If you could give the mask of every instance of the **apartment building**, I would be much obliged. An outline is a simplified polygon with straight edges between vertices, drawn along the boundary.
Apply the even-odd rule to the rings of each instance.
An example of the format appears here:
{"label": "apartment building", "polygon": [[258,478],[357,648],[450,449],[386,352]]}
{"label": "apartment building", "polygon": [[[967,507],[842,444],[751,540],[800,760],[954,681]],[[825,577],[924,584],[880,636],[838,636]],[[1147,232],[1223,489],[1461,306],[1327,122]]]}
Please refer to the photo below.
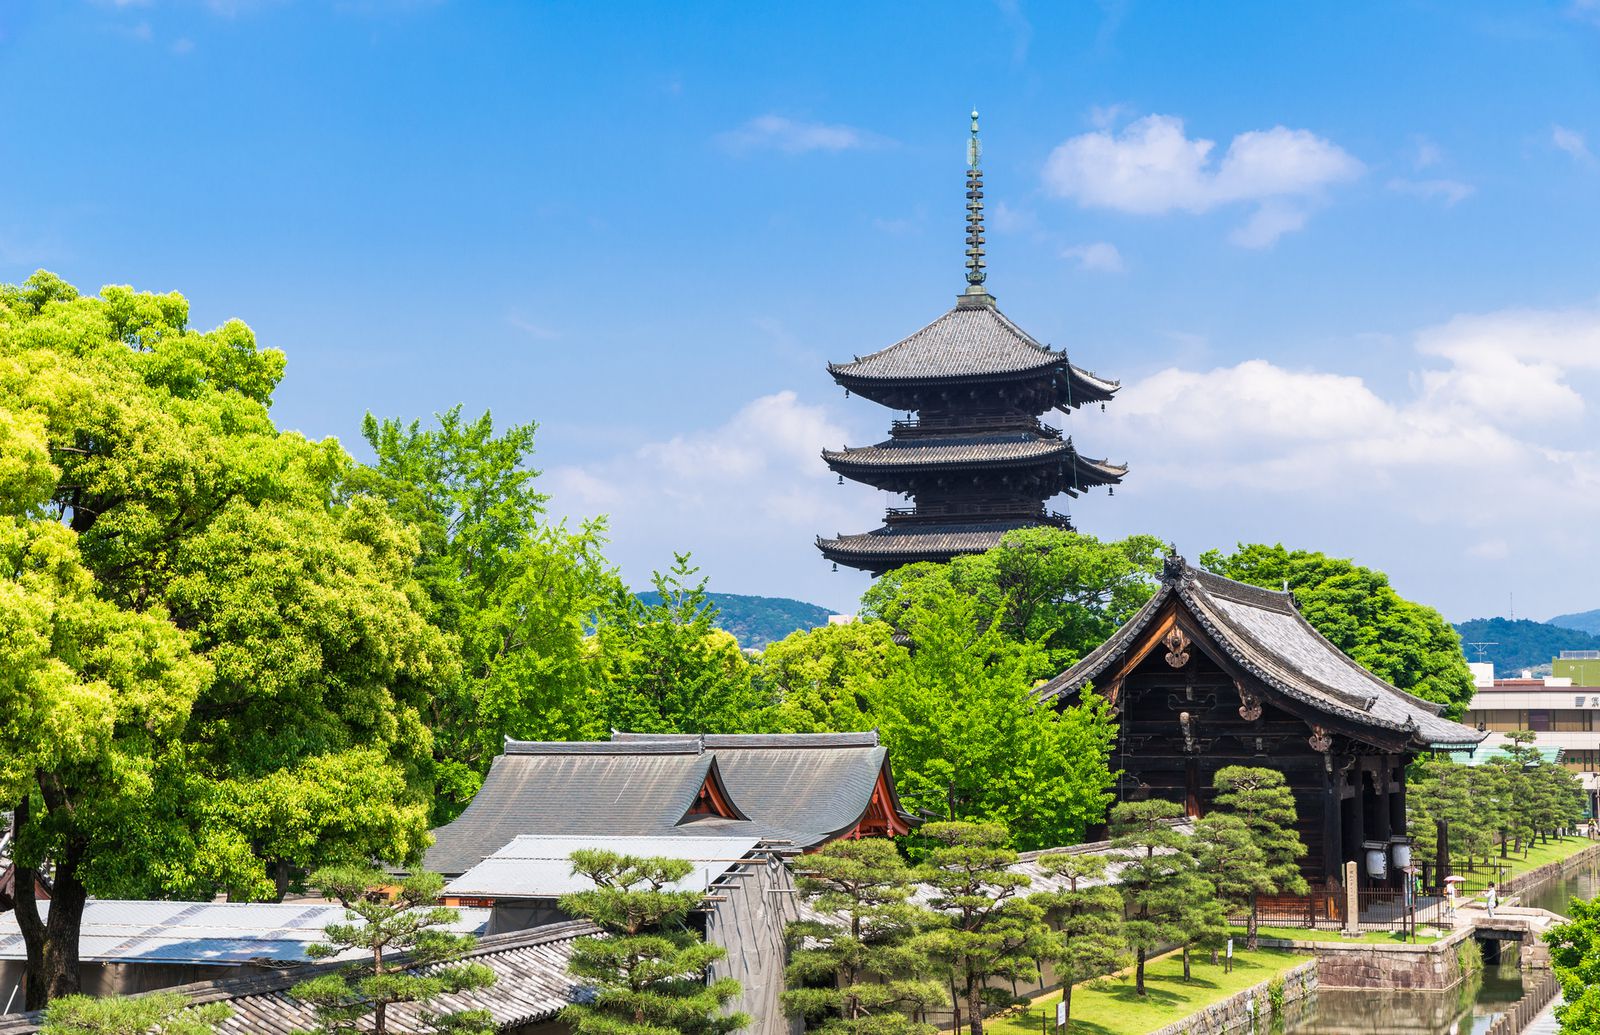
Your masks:
{"label": "apartment building", "polygon": [[[1564,651],[1552,664],[1552,676],[1536,677],[1526,672],[1515,678],[1496,678],[1491,663],[1471,663],[1476,689],[1462,722],[1481,730],[1498,733],[1514,730],[1532,730],[1538,734],[1536,744],[1579,776],[1588,795],[1591,816],[1600,804],[1600,651]],[[1478,747],[1476,762],[1495,753],[1501,738],[1491,737]]]}

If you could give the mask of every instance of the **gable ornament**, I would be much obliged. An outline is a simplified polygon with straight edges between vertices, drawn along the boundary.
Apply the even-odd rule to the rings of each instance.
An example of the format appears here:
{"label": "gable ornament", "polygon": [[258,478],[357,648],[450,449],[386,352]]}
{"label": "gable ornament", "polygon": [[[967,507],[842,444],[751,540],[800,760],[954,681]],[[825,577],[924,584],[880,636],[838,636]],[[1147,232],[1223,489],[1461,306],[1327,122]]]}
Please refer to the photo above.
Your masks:
{"label": "gable ornament", "polygon": [[1312,750],[1319,753],[1326,753],[1331,749],[1332,743],[1331,735],[1321,726],[1312,726],[1312,734],[1308,739],[1308,743]]}
{"label": "gable ornament", "polygon": [[1180,628],[1174,626],[1163,639],[1163,645],[1168,649],[1164,659],[1174,669],[1181,668],[1187,664],[1190,658],[1188,638]]}
{"label": "gable ornament", "polygon": [[1260,719],[1263,713],[1263,704],[1260,698],[1240,688],[1241,703],[1238,712],[1243,720],[1252,722]]}

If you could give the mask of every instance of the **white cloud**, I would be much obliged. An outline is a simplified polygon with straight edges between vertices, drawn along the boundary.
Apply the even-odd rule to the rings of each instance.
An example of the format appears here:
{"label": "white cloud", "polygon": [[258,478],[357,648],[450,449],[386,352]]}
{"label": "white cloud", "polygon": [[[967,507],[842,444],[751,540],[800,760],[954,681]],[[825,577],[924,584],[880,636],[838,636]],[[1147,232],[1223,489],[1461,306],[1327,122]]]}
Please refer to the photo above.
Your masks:
{"label": "white cloud", "polygon": [[755,117],[738,128],[721,134],[717,138],[719,145],[731,153],[741,155],[757,151],[770,150],[788,154],[799,154],[817,151],[834,152],[880,146],[884,143],[883,139],[872,133],[846,125],[796,120],[770,113]]}
{"label": "white cloud", "polygon": [[1329,187],[1358,178],[1365,170],[1361,162],[1334,143],[1308,131],[1281,126],[1237,134],[1219,160],[1214,160],[1215,141],[1187,136],[1181,118],[1151,114],[1131,123],[1118,132],[1106,128],[1071,138],[1055,148],[1046,163],[1043,180],[1048,191],[1086,206],[1149,215],[1180,211],[1200,213],[1235,204],[1259,205],[1252,219],[1234,235],[1237,242],[1253,248],[1269,244],[1283,233],[1303,226],[1308,207],[1321,201]]}
{"label": "white cloud", "polygon": [[1123,257],[1115,245],[1108,242],[1095,242],[1069,247],[1063,250],[1062,256],[1075,262],[1080,270],[1119,273],[1125,271],[1126,267]]}
{"label": "white cloud", "polygon": [[1419,171],[1438,164],[1443,158],[1442,150],[1431,140],[1424,136],[1418,136],[1413,138],[1414,151],[1413,156],[1413,168]]}
{"label": "white cloud", "polygon": [[1386,186],[1389,190],[1427,200],[1436,200],[1441,202],[1447,207],[1451,207],[1475,193],[1475,188],[1471,185],[1454,180],[1441,178],[1437,179],[1413,180],[1395,178],[1388,181]]}
{"label": "white cloud", "polygon": [[1556,124],[1552,129],[1551,139],[1554,146],[1584,164],[1593,164],[1595,159],[1587,144],[1584,133]]}

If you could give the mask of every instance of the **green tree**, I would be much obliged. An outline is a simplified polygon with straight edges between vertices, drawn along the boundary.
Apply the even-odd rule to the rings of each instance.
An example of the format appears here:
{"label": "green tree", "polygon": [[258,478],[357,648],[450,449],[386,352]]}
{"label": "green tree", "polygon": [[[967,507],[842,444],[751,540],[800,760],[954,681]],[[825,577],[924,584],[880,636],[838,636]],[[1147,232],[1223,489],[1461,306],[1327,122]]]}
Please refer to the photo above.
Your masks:
{"label": "green tree", "polygon": [[1249,914],[1254,928],[1256,895],[1273,892],[1278,889],[1269,872],[1267,858],[1244,820],[1238,816],[1224,812],[1213,812],[1196,821],[1193,839],[1193,852],[1200,871],[1211,885],[1216,899],[1229,919],[1242,912]]}
{"label": "green tree", "polygon": [[1293,590],[1301,615],[1327,639],[1374,674],[1402,690],[1446,706],[1450,714],[1459,716],[1475,691],[1457,633],[1435,609],[1400,598],[1383,573],[1316,552],[1287,549],[1280,545],[1239,544],[1230,555],[1213,549],[1200,558],[1206,568],[1230,578],[1266,588]]}
{"label": "green tree", "polygon": [[390,879],[377,870],[354,865],[324,868],[311,875],[312,884],[345,907],[347,923],[327,925],[324,941],[307,947],[311,958],[328,958],[356,948],[365,952],[365,961],[293,985],[289,995],[312,1005],[319,1021],[313,1035],[370,1030],[375,1035],[390,1032],[392,1006],[417,1004],[422,1021],[434,1029],[470,1035],[489,1035],[495,1026],[487,1009],[431,1013],[426,1005],[440,996],[489,987],[496,978],[486,965],[458,962],[476,943],[471,935],[454,934],[442,928],[461,919],[458,910],[438,905],[443,877],[423,871],[404,878],[391,897],[384,892]]}
{"label": "green tree", "polygon": [[763,693],[774,702],[762,724],[771,732],[842,732],[866,730],[874,727],[870,703],[863,695],[863,688],[886,677],[893,666],[904,660],[904,652],[894,644],[892,627],[880,621],[866,620],[799,631],[768,645],[761,655],[758,674]]}
{"label": "green tree", "polygon": [[837,1035],[934,1035],[935,1027],[924,1020],[927,1009],[945,1001],[943,988],[927,977],[932,969],[930,931],[939,917],[911,900],[914,876],[892,841],[880,837],[835,841],[804,857],[797,867],[797,887],[817,918],[790,923],[787,930],[790,952],[786,975],[789,988],[782,997],[786,1013],[806,1019],[808,1030]]}
{"label": "green tree", "polygon": [[922,827],[922,832],[934,845],[922,870],[922,879],[932,890],[930,905],[945,916],[938,952],[947,964],[950,982],[958,1003],[965,1003],[969,1035],[982,1035],[988,982],[993,977],[1030,978],[1037,976],[1037,961],[1054,955],[1053,936],[1045,921],[1043,905],[1021,894],[1032,881],[1014,868],[1018,858],[1004,826],[992,823],[935,822]]}
{"label": "green tree", "polygon": [[366,416],[362,432],[377,458],[374,467],[353,470],[346,492],[380,497],[420,537],[414,577],[427,596],[428,619],[458,642],[461,661],[456,675],[428,700],[426,719],[433,736],[435,822],[445,822],[469,801],[506,736],[535,740],[588,739],[606,734],[593,705],[596,665],[586,626],[592,615],[622,586],[602,557],[604,522],[586,521],[575,530],[544,518],[548,497],[536,490],[538,472],[530,467],[536,425],[513,425],[497,435],[490,414],[464,421],[458,407],[437,415],[435,428]]}
{"label": "green tree", "polygon": [[1304,893],[1310,890],[1300,871],[1300,863],[1307,850],[1297,832],[1297,811],[1293,795],[1282,773],[1274,769],[1228,765],[1218,770],[1212,782],[1216,791],[1215,808],[1231,813],[1242,820],[1262,858],[1261,885],[1249,893],[1248,949],[1258,949],[1258,923],[1257,894]]}
{"label": "green tree", "polygon": [[232,1016],[233,1010],[227,1003],[213,1003],[192,1007],[184,996],[175,992],[152,992],[133,997],[113,996],[98,998],[80,994],[67,995],[53,1001],[45,1010],[39,1030],[40,1035],[211,1035],[216,1026]]}
{"label": "green tree", "polygon": [[1127,949],[1123,929],[1123,902],[1119,892],[1107,879],[1105,857],[1051,852],[1037,857],[1040,870],[1065,882],[1065,887],[1057,891],[1037,893],[1034,897],[1056,929],[1056,941],[1051,957],[1060,980],[1066,1021],[1062,1033],[1070,1030],[1073,984],[1113,971],[1121,963]]}
{"label": "green tree", "polygon": [[726,1035],[750,1022],[747,1014],[723,1012],[740,992],[739,982],[727,977],[707,983],[707,969],[727,954],[723,948],[707,944],[688,923],[688,915],[702,904],[701,892],[669,889],[693,870],[688,860],[629,856],[603,850],[581,850],[572,854],[573,872],[587,877],[596,887],[562,896],[560,904],[565,913],[588,919],[606,932],[606,937],[578,939],[569,967],[573,974],[588,980],[594,989],[593,1002],[569,1004],[561,1016],[582,1035]]}
{"label": "green tree", "polygon": [[[143,786],[111,812],[79,807],[71,824],[49,825],[54,808],[41,794],[25,810],[17,841],[26,860],[74,874],[95,894],[263,897],[286,888],[293,872],[340,860],[375,856],[399,861],[419,855],[426,835],[432,751],[421,708],[456,664],[448,640],[425,620],[412,574],[418,540],[377,499],[344,499],[341,487],[355,465],[334,441],[315,443],[274,428],[267,411],[285,365],[282,352],[260,348],[248,327],[234,320],[204,334],[190,329],[185,299],[113,286],[88,297],[43,271],[21,286],[0,288],[0,409],[14,417],[6,437],[47,464],[26,463],[35,495],[45,485],[45,498],[11,517],[58,522],[71,532],[94,600],[184,633],[188,652],[206,671],[179,714],[145,729],[141,763],[119,766],[118,777]],[[148,679],[159,666],[141,669],[130,649],[117,677]],[[296,809],[295,800],[332,795],[340,805],[330,810]],[[62,902],[62,924],[73,927],[70,893]]]}
{"label": "green tree", "polygon": [[899,661],[883,678],[862,687],[873,719],[894,760],[898,791],[910,811],[954,821],[1000,822],[1013,832],[1019,847],[1026,850],[1080,842],[1088,825],[1103,815],[1111,781],[1107,760],[1115,729],[1104,702],[1090,694],[1077,706],[1059,711],[1032,699],[1028,675],[1036,666],[1037,648],[1008,641],[974,599],[951,596],[934,611],[919,605],[901,616],[914,648],[899,648]]}
{"label": "green tree", "polygon": [[1587,901],[1575,899],[1569,905],[1570,919],[1549,929],[1543,936],[1550,948],[1552,967],[1561,984],[1562,1004],[1554,1008],[1561,1032],[1578,1035],[1600,1031],[1600,898]]}
{"label": "green tree", "polygon": [[731,635],[715,628],[716,610],[707,598],[704,579],[695,580],[697,571],[686,554],[679,554],[670,572],[653,575],[660,603],[646,604],[633,594],[618,588],[600,610],[596,633],[604,671],[596,705],[602,728],[638,732],[748,732],[753,716],[760,714],[765,703],[754,685],[752,667]]}
{"label": "green tree", "polygon": [[1118,803],[1110,812],[1113,846],[1128,859],[1119,873],[1119,885],[1126,908],[1125,937],[1135,956],[1135,989],[1138,996],[1146,995],[1144,976],[1148,955],[1162,946],[1173,944],[1187,945],[1197,925],[1186,922],[1196,894],[1205,894],[1197,885],[1197,866],[1189,837],[1176,829],[1173,823],[1184,815],[1181,806],[1159,798],[1143,801]]}
{"label": "green tree", "polygon": [[1039,651],[1029,654],[1029,679],[1051,677],[1106,639],[1153,594],[1166,547],[1156,538],[1142,535],[1108,543],[1081,533],[1045,527],[1009,531],[998,546],[981,554],[959,556],[944,564],[923,562],[902,567],[879,578],[863,596],[862,614],[901,627],[916,608],[939,610],[953,597],[973,598],[986,623],[992,620],[1004,638],[1015,644],[1038,645]]}

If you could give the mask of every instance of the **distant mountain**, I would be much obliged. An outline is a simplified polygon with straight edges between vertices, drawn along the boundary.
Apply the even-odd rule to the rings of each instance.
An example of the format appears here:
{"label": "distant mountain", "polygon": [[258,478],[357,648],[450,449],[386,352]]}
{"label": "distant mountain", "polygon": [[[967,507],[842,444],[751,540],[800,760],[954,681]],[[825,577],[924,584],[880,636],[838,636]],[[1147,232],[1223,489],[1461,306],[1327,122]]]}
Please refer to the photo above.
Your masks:
{"label": "distant mountain", "polygon": [[[1548,668],[1550,662],[1564,650],[1600,650],[1600,636],[1557,624],[1496,617],[1471,620],[1454,625],[1463,642],[1463,650],[1470,661],[1487,660],[1494,663],[1497,677],[1515,677],[1524,669]],[[1471,646],[1474,641],[1487,644],[1482,654]]]}
{"label": "distant mountain", "polygon": [[1567,629],[1571,629],[1595,635],[1600,635],[1600,609],[1561,615],[1549,619],[1548,624]]}
{"label": "distant mountain", "polygon": [[[706,595],[720,612],[716,625],[734,636],[742,648],[757,650],[796,631],[825,625],[833,612],[828,608],[792,599],[713,592]],[[660,596],[654,590],[637,593],[640,600],[652,605],[660,602]]]}

